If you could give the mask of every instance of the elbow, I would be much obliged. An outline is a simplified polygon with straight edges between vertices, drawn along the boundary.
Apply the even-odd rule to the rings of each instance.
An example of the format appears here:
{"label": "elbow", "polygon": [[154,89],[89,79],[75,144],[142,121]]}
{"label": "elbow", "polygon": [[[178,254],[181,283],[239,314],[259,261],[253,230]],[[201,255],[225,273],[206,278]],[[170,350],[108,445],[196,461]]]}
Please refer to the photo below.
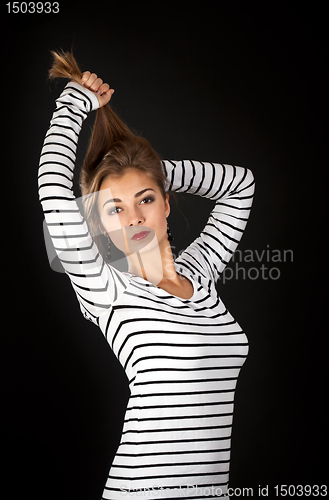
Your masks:
{"label": "elbow", "polygon": [[255,180],[253,172],[250,169],[246,168],[246,173],[245,182],[246,186],[252,188],[253,192],[254,191],[255,185]]}

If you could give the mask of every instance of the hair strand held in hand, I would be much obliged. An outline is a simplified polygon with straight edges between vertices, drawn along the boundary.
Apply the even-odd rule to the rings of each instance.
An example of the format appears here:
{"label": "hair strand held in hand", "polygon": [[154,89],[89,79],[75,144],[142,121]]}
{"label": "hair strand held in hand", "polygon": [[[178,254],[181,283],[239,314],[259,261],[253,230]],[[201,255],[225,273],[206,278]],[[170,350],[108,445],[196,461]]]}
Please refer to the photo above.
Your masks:
{"label": "hair strand held in hand", "polygon": [[[110,175],[121,176],[130,168],[134,168],[147,174],[156,182],[165,197],[165,175],[160,157],[146,139],[133,133],[128,127],[107,104],[99,108],[96,113],[96,117],[89,145],[80,174],[80,186],[82,195],[87,198],[84,204],[85,213],[90,229],[94,236],[99,233],[99,222],[96,208],[97,194],[104,178]],[[53,58],[53,62],[49,72],[49,79],[65,78],[81,84],[82,73],[72,52],[59,51],[51,51]],[[96,196],[86,196],[94,193]]]}

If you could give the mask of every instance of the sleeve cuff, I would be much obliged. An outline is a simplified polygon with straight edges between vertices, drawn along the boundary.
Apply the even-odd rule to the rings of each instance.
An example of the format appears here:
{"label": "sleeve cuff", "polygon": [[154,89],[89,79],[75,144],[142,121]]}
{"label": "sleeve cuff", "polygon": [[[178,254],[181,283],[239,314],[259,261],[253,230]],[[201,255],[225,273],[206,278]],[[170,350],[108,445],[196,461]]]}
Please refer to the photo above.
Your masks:
{"label": "sleeve cuff", "polygon": [[92,104],[92,106],[91,111],[99,108],[99,102],[95,94],[91,91],[87,89],[81,85],[76,83],[77,82],[70,82],[66,85],[68,85],[75,88],[79,91],[85,94],[90,100]]}

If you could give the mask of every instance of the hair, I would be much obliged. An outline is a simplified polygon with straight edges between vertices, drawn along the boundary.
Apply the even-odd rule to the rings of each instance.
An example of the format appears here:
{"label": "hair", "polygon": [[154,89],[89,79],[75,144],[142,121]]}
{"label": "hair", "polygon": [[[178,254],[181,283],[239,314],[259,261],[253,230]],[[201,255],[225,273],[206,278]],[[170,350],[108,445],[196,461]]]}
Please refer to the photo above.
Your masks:
{"label": "hair", "polygon": [[[105,257],[107,245],[105,238],[98,238],[100,231],[100,220],[97,208],[97,194],[104,179],[109,176],[121,177],[130,169],[136,169],[146,174],[157,184],[164,198],[165,196],[165,175],[160,157],[146,139],[133,133],[128,127],[107,104],[97,110],[94,125],[86,155],[84,159],[80,175],[80,186],[86,218],[92,235],[96,240],[101,252]],[[49,73],[49,79],[65,78],[80,84],[81,83],[82,73],[72,52],[66,52],[62,51],[52,51],[53,61]]]}

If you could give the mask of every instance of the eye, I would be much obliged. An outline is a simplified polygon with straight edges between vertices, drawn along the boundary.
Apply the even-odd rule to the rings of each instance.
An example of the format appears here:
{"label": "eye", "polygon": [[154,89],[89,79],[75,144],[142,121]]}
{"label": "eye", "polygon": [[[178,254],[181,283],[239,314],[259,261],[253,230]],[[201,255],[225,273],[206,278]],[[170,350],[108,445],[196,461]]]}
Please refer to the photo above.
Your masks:
{"label": "eye", "polygon": [[119,207],[114,207],[112,208],[108,211],[108,215],[114,215],[120,213],[121,210],[123,210]]}
{"label": "eye", "polygon": [[142,204],[151,203],[154,201],[154,197],[152,196],[148,196],[150,197],[147,197],[143,199],[142,199],[140,203]]}

